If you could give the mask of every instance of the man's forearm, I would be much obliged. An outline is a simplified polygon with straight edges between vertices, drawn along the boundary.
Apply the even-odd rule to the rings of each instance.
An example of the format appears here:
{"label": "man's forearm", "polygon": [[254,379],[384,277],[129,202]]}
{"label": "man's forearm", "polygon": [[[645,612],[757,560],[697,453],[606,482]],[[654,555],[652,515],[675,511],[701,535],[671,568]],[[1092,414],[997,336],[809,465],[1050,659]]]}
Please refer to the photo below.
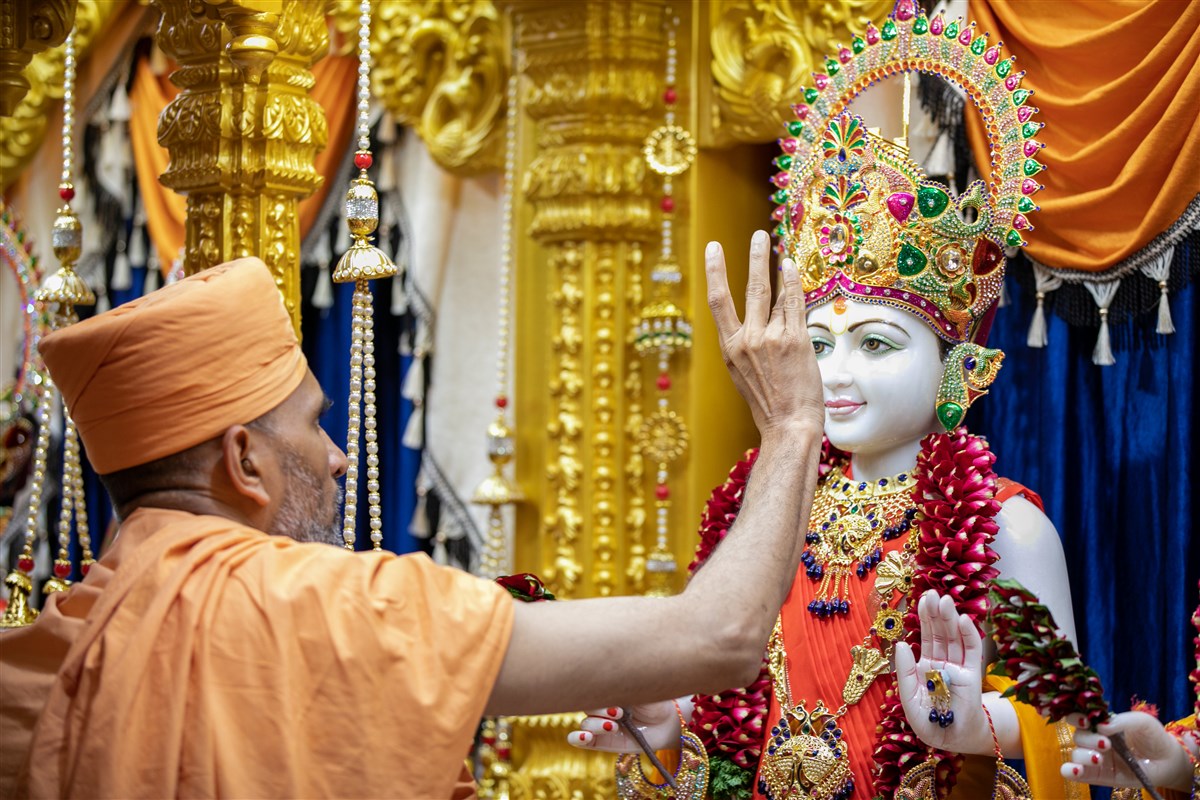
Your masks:
{"label": "man's forearm", "polygon": [[690,601],[699,605],[702,613],[709,612],[743,628],[751,639],[765,643],[776,616],[792,584],[798,567],[816,484],[822,431],[798,424],[765,435],[752,470],[739,514],[727,537],[693,579],[686,593]]}

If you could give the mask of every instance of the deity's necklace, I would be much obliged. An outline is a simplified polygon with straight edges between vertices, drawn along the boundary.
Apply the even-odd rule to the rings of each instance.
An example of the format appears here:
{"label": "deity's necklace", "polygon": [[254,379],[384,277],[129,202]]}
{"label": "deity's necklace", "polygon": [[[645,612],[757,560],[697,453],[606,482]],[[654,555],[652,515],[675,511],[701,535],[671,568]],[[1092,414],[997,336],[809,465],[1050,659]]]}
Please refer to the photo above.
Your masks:
{"label": "deity's necklace", "polygon": [[[777,619],[768,648],[768,669],[783,718],[772,728],[760,769],[759,790],[770,800],[784,800],[798,784],[812,800],[845,800],[854,793],[854,777],[838,720],[862,699],[877,677],[887,671],[894,643],[903,636],[903,615],[899,606],[911,591],[916,543],[915,510],[906,509],[913,482],[908,474],[870,484],[848,481],[838,469],[824,479],[813,507],[813,518],[821,519],[816,540],[811,530],[805,555],[823,570],[821,591],[841,589],[841,599],[816,601],[838,609],[821,614],[841,613],[842,604],[849,608],[845,587],[852,566],[861,579],[877,566],[872,601],[878,609],[862,644],[851,647],[852,664],[842,691],[843,704],[833,712],[821,700],[809,711],[804,700],[793,705],[781,619]],[[882,555],[881,542],[905,534],[909,534],[903,549]],[[816,517],[818,506],[824,517]]]}
{"label": "deity's necklace", "polygon": [[912,505],[911,494],[915,481],[909,473],[871,481],[856,481],[845,476],[841,468],[834,468],[822,482],[812,505],[810,528],[806,536],[806,547],[801,558],[810,579],[820,584],[816,592],[817,597],[808,606],[809,612],[823,618],[849,614],[848,584],[852,574],[864,581],[883,558],[882,543],[895,539],[911,529],[916,510]]}

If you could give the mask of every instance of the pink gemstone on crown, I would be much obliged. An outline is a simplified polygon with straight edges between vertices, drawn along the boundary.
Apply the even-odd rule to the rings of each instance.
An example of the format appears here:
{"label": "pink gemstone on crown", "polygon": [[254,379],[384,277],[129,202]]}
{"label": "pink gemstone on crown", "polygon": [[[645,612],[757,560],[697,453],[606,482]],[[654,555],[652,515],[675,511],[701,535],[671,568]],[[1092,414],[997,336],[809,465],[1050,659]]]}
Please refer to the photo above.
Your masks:
{"label": "pink gemstone on crown", "polygon": [[880,39],[880,34],[877,28],[873,24],[869,24],[865,32],[865,38],[868,45],[875,45]]}
{"label": "pink gemstone on crown", "polygon": [[895,16],[897,20],[906,21],[913,18],[916,12],[915,3],[911,0],[900,0],[897,4],[895,10]]}
{"label": "pink gemstone on crown", "polygon": [[1010,74],[1005,80],[1005,88],[1010,92],[1014,91],[1019,87],[1021,80],[1021,76],[1018,74]]}
{"label": "pink gemstone on crown", "polygon": [[794,138],[785,138],[778,141],[784,153],[793,154],[798,150],[798,140]]}
{"label": "pink gemstone on crown", "polygon": [[849,63],[853,55],[850,49],[843,47],[838,51],[839,61],[843,64]]}
{"label": "pink gemstone on crown", "polygon": [[807,119],[809,111],[809,106],[803,103],[799,103],[792,106],[794,112],[798,120],[802,121]]}
{"label": "pink gemstone on crown", "polygon": [[1016,214],[1013,219],[1013,227],[1020,230],[1028,229],[1030,225],[1026,217],[1022,214]]}
{"label": "pink gemstone on crown", "polygon": [[970,27],[966,27],[960,34],[958,38],[959,43],[965,46],[970,45],[972,38],[972,31]]}
{"label": "pink gemstone on crown", "polygon": [[987,64],[991,65],[995,65],[999,59],[999,50],[998,46],[994,46],[985,51],[984,58]]}
{"label": "pink gemstone on crown", "polygon": [[772,214],[772,218],[776,221],[782,222],[785,218],[787,214],[787,207],[782,205],[776,207]]}
{"label": "pink gemstone on crown", "polygon": [[1041,144],[1034,140],[1030,139],[1025,142],[1023,146],[1023,152],[1026,157],[1033,157],[1041,147]]}
{"label": "pink gemstone on crown", "polygon": [[793,229],[797,229],[803,219],[804,213],[804,206],[802,202],[798,200],[791,208],[790,213],[791,224]]}
{"label": "pink gemstone on crown", "polygon": [[1037,110],[1036,108],[1027,105],[1023,105],[1017,108],[1018,119],[1023,123],[1029,120]]}
{"label": "pink gemstone on crown", "polygon": [[912,211],[915,205],[915,197],[911,193],[903,192],[897,192],[889,196],[886,202],[889,211],[896,220],[902,224],[906,222]]}
{"label": "pink gemstone on crown", "polygon": [[930,33],[936,36],[943,34],[944,29],[944,22],[941,15],[939,13],[930,24]]}
{"label": "pink gemstone on crown", "polygon": [[829,80],[828,76],[823,73],[814,73],[814,83],[818,91],[823,91],[828,86]]}
{"label": "pink gemstone on crown", "polygon": [[1030,195],[1037,191],[1041,187],[1037,182],[1030,178],[1025,178],[1022,183],[1021,188],[1022,193],[1026,195]]}

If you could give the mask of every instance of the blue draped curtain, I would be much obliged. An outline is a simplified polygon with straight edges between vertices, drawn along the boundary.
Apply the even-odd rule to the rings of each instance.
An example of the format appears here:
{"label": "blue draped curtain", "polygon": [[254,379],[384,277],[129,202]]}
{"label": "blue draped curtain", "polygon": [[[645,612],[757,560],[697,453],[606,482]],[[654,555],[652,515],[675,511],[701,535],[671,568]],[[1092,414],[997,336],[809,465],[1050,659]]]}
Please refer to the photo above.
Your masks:
{"label": "blue draped curtain", "polygon": [[971,429],[987,436],[998,458],[997,473],[1029,486],[1044,498],[1047,513],[1063,537],[1070,573],[1075,617],[1084,658],[1099,673],[1115,711],[1128,710],[1132,695],[1159,706],[1164,721],[1189,715],[1194,700],[1186,676],[1195,665],[1190,617],[1197,604],[1200,573],[1200,542],[1192,531],[1200,502],[1191,465],[1200,453],[1200,438],[1194,418],[1200,409],[1195,400],[1200,292],[1194,283],[1170,297],[1176,332],[1166,336],[1155,334],[1156,317],[1151,312],[1111,328],[1116,365],[1101,368],[1090,361],[1097,334],[1096,328],[1072,328],[1048,313],[1049,346],[1044,349],[1030,349],[1024,342],[1034,307],[1033,297],[1018,291],[1011,275],[1008,286],[1013,303],[999,311],[988,345],[1005,350],[1006,361],[993,391],[972,409]]}

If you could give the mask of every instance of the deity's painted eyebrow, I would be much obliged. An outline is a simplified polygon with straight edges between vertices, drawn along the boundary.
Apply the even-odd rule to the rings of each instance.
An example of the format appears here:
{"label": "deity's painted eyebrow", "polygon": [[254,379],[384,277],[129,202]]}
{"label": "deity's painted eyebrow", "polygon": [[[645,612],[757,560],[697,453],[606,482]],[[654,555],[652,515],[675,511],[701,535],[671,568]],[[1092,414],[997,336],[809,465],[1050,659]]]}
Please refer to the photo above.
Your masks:
{"label": "deity's painted eyebrow", "polygon": [[831,329],[825,324],[821,322],[817,321],[807,322],[807,327],[812,328],[819,328],[827,332],[831,332]]}
{"label": "deity's painted eyebrow", "polygon": [[908,332],[902,327],[892,322],[877,318],[872,318],[859,321],[850,325],[847,330],[852,331],[861,326],[868,324],[875,323],[889,326],[894,328],[907,336]]}

